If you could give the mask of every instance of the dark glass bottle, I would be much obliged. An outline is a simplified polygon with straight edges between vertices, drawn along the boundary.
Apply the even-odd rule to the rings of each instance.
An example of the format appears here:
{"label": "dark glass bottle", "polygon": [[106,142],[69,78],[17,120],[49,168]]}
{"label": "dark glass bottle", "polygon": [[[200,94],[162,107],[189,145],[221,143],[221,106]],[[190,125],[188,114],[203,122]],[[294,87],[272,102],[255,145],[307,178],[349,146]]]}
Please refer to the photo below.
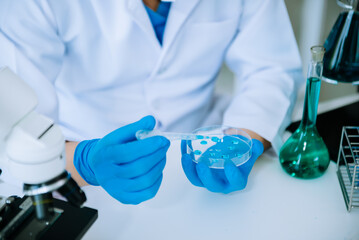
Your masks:
{"label": "dark glass bottle", "polygon": [[316,124],[317,111],[320,89],[323,64],[323,55],[325,51],[324,47],[320,46],[315,46],[311,48],[312,60],[309,64],[304,105],[303,110],[303,116],[299,127],[285,143],[280,150],[279,159],[284,170],[293,177],[309,179],[321,176],[327,169],[330,161],[328,150],[323,140],[317,131]]}
{"label": "dark glass bottle", "polygon": [[332,29],[324,45],[326,52],[324,56],[323,77],[326,80],[330,82],[343,82],[355,84],[359,84],[359,15],[358,6],[359,8],[358,0],[348,0],[346,1],[338,1],[339,5],[346,8],[339,16]]}

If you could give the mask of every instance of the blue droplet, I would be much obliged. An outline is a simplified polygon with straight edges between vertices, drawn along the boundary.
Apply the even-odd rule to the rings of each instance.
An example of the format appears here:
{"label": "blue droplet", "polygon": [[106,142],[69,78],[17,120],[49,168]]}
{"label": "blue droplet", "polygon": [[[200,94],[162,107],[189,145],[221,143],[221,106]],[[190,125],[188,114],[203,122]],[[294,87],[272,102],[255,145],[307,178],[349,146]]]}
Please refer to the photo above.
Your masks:
{"label": "blue droplet", "polygon": [[197,139],[204,139],[204,136],[201,135],[197,135]]}
{"label": "blue droplet", "polygon": [[202,140],[204,141],[199,142],[203,145],[207,144],[207,141],[206,141]]}
{"label": "blue droplet", "polygon": [[220,142],[220,139],[217,137],[213,137],[210,139],[214,142]]}
{"label": "blue droplet", "polygon": [[194,153],[196,155],[200,155],[202,152],[199,150],[195,150]]}

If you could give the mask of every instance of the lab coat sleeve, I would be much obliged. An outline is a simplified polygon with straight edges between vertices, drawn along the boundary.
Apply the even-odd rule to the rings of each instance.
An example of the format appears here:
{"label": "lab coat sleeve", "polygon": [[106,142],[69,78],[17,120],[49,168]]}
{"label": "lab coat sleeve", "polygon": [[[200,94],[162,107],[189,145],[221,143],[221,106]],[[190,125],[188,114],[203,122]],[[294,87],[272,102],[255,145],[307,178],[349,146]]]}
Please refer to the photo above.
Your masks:
{"label": "lab coat sleeve", "polygon": [[236,93],[232,101],[224,114],[223,123],[226,125],[249,129],[257,133],[272,143],[272,146],[277,154],[282,144],[281,136],[291,119],[291,113],[296,97],[297,90],[303,82],[300,57],[285,5],[282,0],[245,0],[243,3],[243,10],[239,20],[237,35],[233,40],[226,54],[226,62],[229,68],[235,73],[236,81]]}
{"label": "lab coat sleeve", "polygon": [[37,108],[38,112],[47,116],[56,121],[58,120],[58,101],[54,86],[55,79],[61,69],[65,48],[56,31],[56,22],[54,18],[51,14],[51,10],[46,1],[8,0],[2,0],[0,3],[0,66],[8,66],[33,88],[37,95],[39,104]]}

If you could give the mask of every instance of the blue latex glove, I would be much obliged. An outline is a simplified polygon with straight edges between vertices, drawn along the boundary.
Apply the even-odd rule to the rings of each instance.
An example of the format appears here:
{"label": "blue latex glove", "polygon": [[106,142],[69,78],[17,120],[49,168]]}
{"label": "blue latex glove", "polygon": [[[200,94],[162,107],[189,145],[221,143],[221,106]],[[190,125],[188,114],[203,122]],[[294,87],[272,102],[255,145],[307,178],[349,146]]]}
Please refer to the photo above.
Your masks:
{"label": "blue latex glove", "polygon": [[[263,152],[263,144],[259,140],[253,139],[252,152],[251,158],[245,163],[237,167],[235,165],[232,161],[226,161],[223,169],[219,169],[209,168],[205,162],[201,162],[197,163],[193,162],[190,156],[186,152],[186,141],[182,141],[181,145],[182,157],[182,166],[185,173],[190,182],[194,185],[200,187],[204,187],[213,192],[228,193],[235,191],[244,189],[246,187],[247,181],[248,176],[256,160]],[[217,143],[215,146],[217,147]]]}
{"label": "blue latex glove", "polygon": [[166,161],[166,153],[170,145],[169,140],[161,136],[157,136],[141,140],[136,140],[135,133],[139,130],[152,130],[155,125],[155,120],[151,115],[143,118],[139,121],[125,126],[110,133],[101,139],[88,140],[80,142],[75,150],[74,159],[74,164],[81,177],[87,182],[92,185],[100,185],[113,197],[123,203],[128,204],[137,204],[154,197],[159,189],[162,179],[162,174]]}

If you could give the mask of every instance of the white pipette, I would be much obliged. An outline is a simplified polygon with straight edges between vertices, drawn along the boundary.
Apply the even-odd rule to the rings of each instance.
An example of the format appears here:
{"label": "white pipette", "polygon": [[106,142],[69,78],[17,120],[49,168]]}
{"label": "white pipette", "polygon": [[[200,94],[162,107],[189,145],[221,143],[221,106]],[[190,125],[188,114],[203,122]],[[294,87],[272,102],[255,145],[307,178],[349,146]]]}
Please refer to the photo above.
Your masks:
{"label": "white pipette", "polygon": [[211,137],[209,136],[205,136],[196,134],[186,133],[165,132],[164,132],[157,130],[140,130],[136,132],[136,138],[139,140],[155,136],[162,136],[167,138],[170,140],[188,140],[207,139]]}

